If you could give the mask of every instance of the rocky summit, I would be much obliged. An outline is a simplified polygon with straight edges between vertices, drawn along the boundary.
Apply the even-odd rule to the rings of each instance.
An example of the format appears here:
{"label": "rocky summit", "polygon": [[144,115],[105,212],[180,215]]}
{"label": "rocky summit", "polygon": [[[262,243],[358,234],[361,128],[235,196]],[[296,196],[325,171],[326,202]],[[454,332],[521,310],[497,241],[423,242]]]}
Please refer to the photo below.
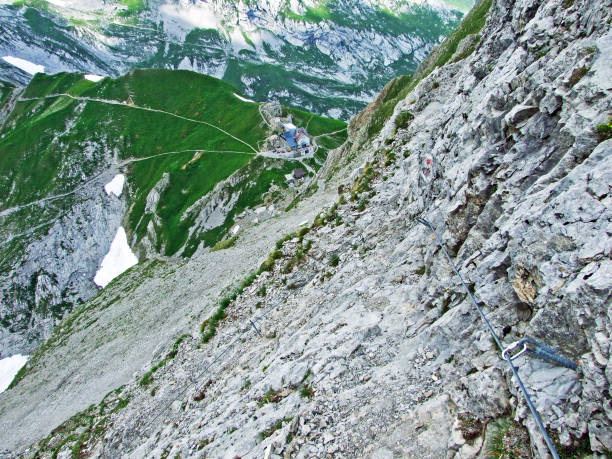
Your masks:
{"label": "rocky summit", "polygon": [[[467,287],[505,347],[526,337],[537,341],[566,361],[528,351],[513,361],[560,457],[609,457],[612,450],[611,359],[612,229],[612,2],[608,0],[479,0],[457,29],[422,62],[414,75],[395,79],[349,123],[346,143],[331,151],[310,185],[286,211],[245,225],[233,246],[217,251],[200,250],[190,258],[159,257],[140,263],[66,317],[35,352],[10,389],[0,395],[0,441],[6,457],[301,457],[457,457],[552,457],[507,363],[467,294]],[[416,219],[429,221],[465,282],[465,289],[431,230]]]}

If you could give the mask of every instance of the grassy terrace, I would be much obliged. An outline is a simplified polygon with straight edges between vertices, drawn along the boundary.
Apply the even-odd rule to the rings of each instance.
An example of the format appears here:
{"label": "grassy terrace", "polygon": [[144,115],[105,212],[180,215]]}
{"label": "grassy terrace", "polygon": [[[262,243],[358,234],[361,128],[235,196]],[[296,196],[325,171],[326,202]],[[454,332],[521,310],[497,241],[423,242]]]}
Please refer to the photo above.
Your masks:
{"label": "grassy terrace", "polygon": [[[48,197],[70,192],[115,163],[126,166],[128,181],[128,213],[125,220],[128,231],[140,240],[146,233],[153,214],[146,211],[146,197],[166,173],[169,184],[160,191],[160,200],[155,212],[161,223],[155,227],[158,250],[171,256],[186,246],[185,255],[190,256],[200,243],[211,246],[218,242],[233,223],[234,216],[245,208],[258,205],[272,184],[284,186],[284,174],[299,166],[298,162],[255,158],[256,143],[266,137],[257,104],[239,101],[232,86],[214,78],[186,71],[152,70],[136,70],[116,79],[107,78],[95,84],[76,74],[36,75],[22,96],[29,99],[18,103],[9,118],[16,124],[0,141],[0,211]],[[186,213],[187,209],[213,189],[215,185],[237,171],[244,177],[231,191],[240,195],[228,218],[221,226],[199,233],[189,234],[198,212]],[[344,129],[345,123],[289,108],[298,124],[307,125],[311,135],[320,135]],[[320,139],[326,148],[336,147],[345,140],[345,131]],[[54,204],[59,208],[70,209],[72,196],[67,196]],[[40,217],[41,207],[32,205],[30,220]],[[22,228],[11,227],[12,235]]]}

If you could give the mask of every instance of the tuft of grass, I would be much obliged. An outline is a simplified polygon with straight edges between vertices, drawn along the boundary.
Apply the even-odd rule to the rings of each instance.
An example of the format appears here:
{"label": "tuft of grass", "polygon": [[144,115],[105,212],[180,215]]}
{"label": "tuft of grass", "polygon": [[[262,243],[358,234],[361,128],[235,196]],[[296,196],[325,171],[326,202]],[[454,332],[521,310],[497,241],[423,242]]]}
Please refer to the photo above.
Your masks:
{"label": "tuft of grass", "polygon": [[425,274],[426,268],[423,264],[422,266],[418,268],[414,273],[420,276],[421,276]]}
{"label": "tuft of grass", "polygon": [[300,395],[300,397],[305,398],[312,398],[314,395],[314,391],[311,386],[306,383],[307,379],[311,376],[312,373],[310,369],[308,369],[301,380],[299,385],[298,386],[298,391]]}
{"label": "tuft of grass", "polygon": [[372,190],[370,184],[375,177],[376,176],[376,172],[371,163],[367,162],[364,167],[362,172],[358,178],[355,181],[351,189],[351,200],[357,200],[356,195],[363,192]]}
{"label": "tuft of grass", "polygon": [[302,384],[301,386],[300,384],[299,391],[300,397],[305,398],[312,398],[314,395],[314,391],[310,386],[306,384]]}
{"label": "tuft of grass", "polygon": [[395,120],[395,125],[396,129],[400,128],[404,129],[408,126],[409,122],[413,120],[415,116],[411,113],[407,111],[403,111],[398,114],[398,115]]}
{"label": "tuft of grass", "polygon": [[210,438],[208,438],[200,441],[197,448],[198,451],[202,450],[203,448],[214,441],[214,437]]}
{"label": "tuft of grass", "polygon": [[167,355],[160,361],[153,366],[149,371],[144,374],[138,382],[138,386],[145,387],[149,385],[153,382],[153,374],[158,370],[164,366],[171,360],[175,357],[178,351],[178,348],[182,341],[183,341],[187,338],[191,338],[191,335],[187,334],[183,334],[176,339],[171,349]]}
{"label": "tuft of grass", "polygon": [[482,435],[484,428],[483,422],[478,419],[474,417],[470,417],[464,413],[458,415],[459,423],[459,428],[461,432],[463,437],[468,444],[473,444],[475,439]]}
{"label": "tuft of grass", "polygon": [[280,429],[281,429],[284,423],[292,422],[293,417],[285,417],[274,422],[271,426],[264,430],[259,433],[258,436],[259,440],[261,441],[270,436],[275,432]]}
{"label": "tuft of grass", "polygon": [[608,122],[604,124],[600,124],[595,127],[595,131],[597,135],[600,142],[611,139],[612,137],[612,117],[610,118],[609,118]]}
{"label": "tuft of grass", "polygon": [[301,263],[306,259],[306,255],[310,249],[312,245],[312,241],[308,241],[304,244],[300,241],[295,253],[291,258],[286,264],[281,271],[282,273],[287,274],[291,272],[293,268]]}
{"label": "tuft of grass", "polygon": [[301,200],[301,196],[297,195],[292,201],[284,210],[286,211],[284,212],[288,212],[296,206]]}
{"label": "tuft of grass", "polygon": [[279,402],[284,398],[280,395],[282,391],[281,389],[275,391],[274,389],[270,388],[266,393],[257,400],[258,407],[261,407],[269,403],[277,403]]}
{"label": "tuft of grass", "polygon": [[232,237],[231,238],[220,241],[213,246],[211,250],[213,251],[217,251],[226,249],[234,246],[237,239],[237,235],[236,235]]}
{"label": "tuft of grass", "polygon": [[389,150],[385,150],[383,153],[384,167],[388,167],[392,165],[396,160],[396,155],[393,151]]}
{"label": "tuft of grass", "polygon": [[504,417],[496,420],[491,424],[492,433],[489,437],[485,449],[487,459],[496,459],[532,457],[530,449],[530,441],[529,436],[525,428],[508,417]]}
{"label": "tuft of grass", "polygon": [[333,253],[329,256],[328,263],[329,265],[333,267],[334,267],[338,266],[340,259],[338,255],[339,254]]}

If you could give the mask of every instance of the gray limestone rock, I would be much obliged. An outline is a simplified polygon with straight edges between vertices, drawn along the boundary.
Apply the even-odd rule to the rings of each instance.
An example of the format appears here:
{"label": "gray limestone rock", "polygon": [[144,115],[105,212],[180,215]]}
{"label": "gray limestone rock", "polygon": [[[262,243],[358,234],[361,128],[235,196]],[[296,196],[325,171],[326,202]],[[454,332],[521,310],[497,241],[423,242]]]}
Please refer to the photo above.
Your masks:
{"label": "gray limestone rock", "polygon": [[[545,458],[547,449],[509,370],[431,232],[415,220],[418,215],[430,219],[504,346],[529,335],[579,364],[578,372],[524,354],[515,362],[548,431],[566,445],[587,442],[594,454],[609,452],[612,421],[610,413],[612,285],[610,176],[612,169],[612,141],[600,142],[592,129],[612,107],[608,84],[610,51],[610,0],[579,2],[564,6],[560,0],[495,0],[475,52],[466,59],[436,69],[400,102],[379,134],[367,141],[372,105],[350,123],[351,141],[330,156],[321,174],[321,190],[291,213],[260,222],[241,243],[225,251],[201,253],[183,264],[171,261],[156,268],[140,267],[97,300],[84,306],[76,331],[47,347],[17,387],[0,395],[0,443],[31,458],[42,443],[24,452],[29,443],[45,436],[62,421],[117,388],[116,396],[128,400],[122,408],[107,413],[107,403],[96,405],[95,423],[104,422],[104,430],[84,441],[83,450],[96,457],[236,457],[311,457],[332,454],[341,457],[475,457],[483,455],[493,422],[508,415],[527,428],[536,456]],[[228,306],[214,336],[206,344],[199,340],[199,323],[210,317],[221,291],[256,268],[280,236],[319,211],[330,214],[302,236],[312,246],[296,266],[284,269],[301,247],[298,237],[285,241],[272,270],[261,275]],[[340,184],[350,191],[368,161],[375,170],[366,190],[357,186],[355,202],[347,191],[338,206],[328,206]],[[574,69],[588,64],[591,68],[573,88],[566,84]],[[408,126],[396,130],[395,119],[407,107],[415,117]],[[184,331],[194,336],[176,345],[173,358],[166,360],[174,338]],[[149,386],[138,381],[160,361]],[[535,49],[551,40],[555,46],[541,56]],[[57,430],[50,439],[60,445],[64,434]],[[59,449],[67,455],[75,442],[70,440]],[[382,151],[389,149],[396,156],[389,162]],[[335,267],[328,262],[331,253],[339,255]],[[41,407],[52,406],[55,416]]]}

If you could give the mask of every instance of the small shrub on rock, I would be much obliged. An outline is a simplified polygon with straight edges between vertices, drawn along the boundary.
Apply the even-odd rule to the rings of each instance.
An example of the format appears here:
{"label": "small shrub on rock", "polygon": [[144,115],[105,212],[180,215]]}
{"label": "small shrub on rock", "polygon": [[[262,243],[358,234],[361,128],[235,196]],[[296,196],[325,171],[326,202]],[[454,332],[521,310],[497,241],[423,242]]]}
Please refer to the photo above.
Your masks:
{"label": "small shrub on rock", "polygon": [[595,127],[596,132],[600,142],[611,139],[612,137],[612,118],[609,118],[608,123],[604,124],[600,124]]}
{"label": "small shrub on rock", "polygon": [[338,266],[340,260],[338,254],[334,253],[330,255],[328,262],[330,266],[334,267]]}
{"label": "small shrub on rock", "polygon": [[395,125],[396,129],[400,128],[404,129],[408,126],[409,122],[413,120],[414,119],[414,115],[412,113],[405,111],[399,113],[395,120]]}

